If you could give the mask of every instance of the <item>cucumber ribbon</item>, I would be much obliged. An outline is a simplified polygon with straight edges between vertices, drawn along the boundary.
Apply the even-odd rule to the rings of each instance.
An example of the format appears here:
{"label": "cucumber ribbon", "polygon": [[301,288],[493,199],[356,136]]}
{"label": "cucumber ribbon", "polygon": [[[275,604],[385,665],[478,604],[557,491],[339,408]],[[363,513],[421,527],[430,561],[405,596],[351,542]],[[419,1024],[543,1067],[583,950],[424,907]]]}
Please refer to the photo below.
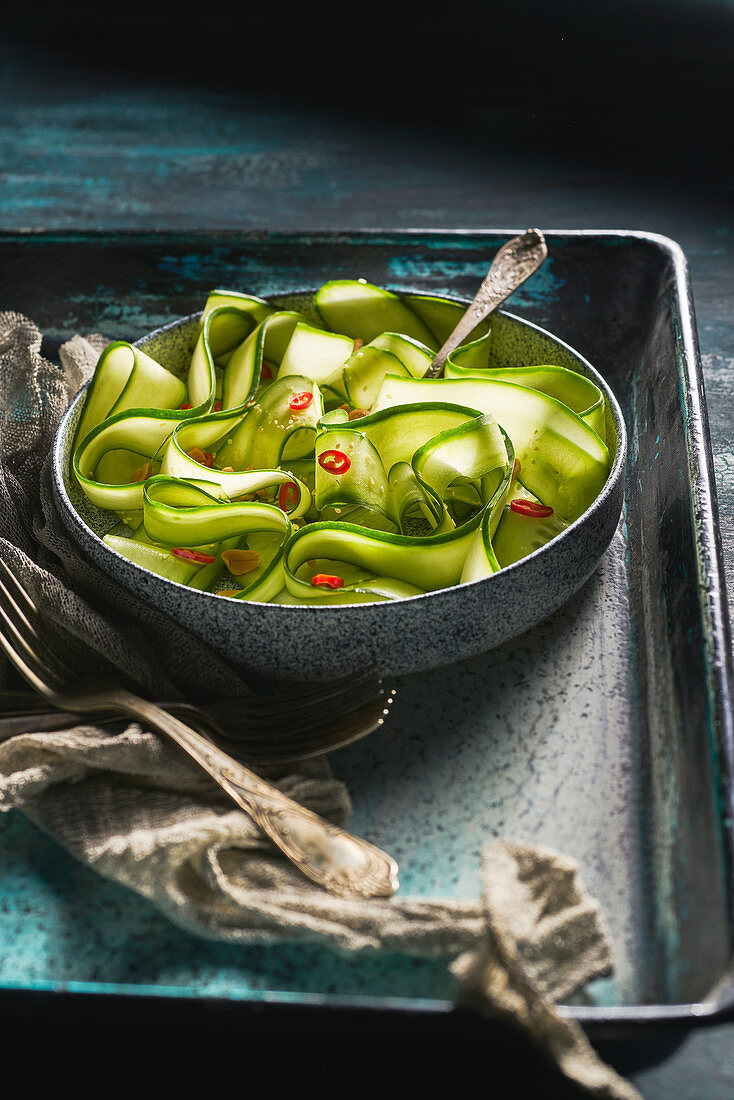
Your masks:
{"label": "cucumber ribbon", "polygon": [[601,490],[610,468],[604,396],[592,380],[562,365],[515,366],[496,361],[491,325],[485,322],[448,360],[443,378],[424,378],[435,352],[463,312],[461,304],[436,296],[398,294],[359,280],[334,280],[321,287],[307,312],[280,308],[252,295],[216,289],[208,297],[184,377],[130,344],[116,342],[103,351],[87,393],[75,440],[73,471],[89,501],[119,518],[104,539],[117,553],[178,583],[240,599],[286,604],[319,605],[398,599],[486,577],[545,544],[583,514]]}

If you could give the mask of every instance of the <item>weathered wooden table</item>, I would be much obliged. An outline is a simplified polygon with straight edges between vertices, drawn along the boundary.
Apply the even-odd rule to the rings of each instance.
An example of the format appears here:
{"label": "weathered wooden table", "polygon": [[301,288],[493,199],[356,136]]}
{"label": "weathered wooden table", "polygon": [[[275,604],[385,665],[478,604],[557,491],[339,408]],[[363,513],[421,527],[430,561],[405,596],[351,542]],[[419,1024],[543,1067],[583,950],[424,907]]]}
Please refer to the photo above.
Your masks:
{"label": "weathered wooden table", "polygon": [[[734,234],[731,141],[732,82],[729,74],[734,10],[727,3],[682,4],[673,12],[652,0],[644,5],[603,5],[588,19],[572,4],[480,18],[468,4],[423,26],[409,4],[398,8],[388,29],[348,23],[337,7],[319,12],[319,25],[296,26],[277,7],[246,17],[230,13],[213,27],[174,25],[158,14],[103,18],[92,5],[65,6],[63,24],[52,6],[38,8],[33,28],[16,12],[0,51],[1,230],[213,229],[222,230],[406,229],[633,229],[665,234],[680,243],[690,261],[716,471],[727,582],[734,586]],[[292,1051],[294,1081],[313,1082],[346,1074],[421,1092],[478,1071],[494,1084],[500,1069],[515,1066],[514,1095],[549,1095],[555,1084],[523,1041],[507,1034],[488,1047],[482,1032],[468,1025],[465,1040],[447,1059],[432,1048],[430,1025],[412,1015],[394,1024],[392,1050],[366,1017],[361,1037],[333,1020],[329,1038],[316,1036],[295,1011],[282,1010],[280,1021],[290,1038],[281,1041],[268,1023],[250,1019],[249,1049],[255,1039],[265,1058]],[[62,1020],[51,995],[2,1000],[3,1028],[20,1043],[40,1020],[46,1030],[33,1049],[59,1055],[81,1029],[96,1026],[100,1053],[114,1057],[116,1028],[126,1029],[125,1071],[135,1075],[139,1056],[171,1083],[248,1084],[248,1066],[232,1024],[202,1016],[194,1026],[173,1001],[165,1022],[132,1021],[74,1001]],[[602,1053],[633,1080],[647,1100],[724,1100],[734,1095],[734,1022],[725,1019],[703,1027],[673,1026],[602,1044]],[[474,19],[474,32],[458,46],[461,16]],[[449,60],[441,50],[457,38]]]}

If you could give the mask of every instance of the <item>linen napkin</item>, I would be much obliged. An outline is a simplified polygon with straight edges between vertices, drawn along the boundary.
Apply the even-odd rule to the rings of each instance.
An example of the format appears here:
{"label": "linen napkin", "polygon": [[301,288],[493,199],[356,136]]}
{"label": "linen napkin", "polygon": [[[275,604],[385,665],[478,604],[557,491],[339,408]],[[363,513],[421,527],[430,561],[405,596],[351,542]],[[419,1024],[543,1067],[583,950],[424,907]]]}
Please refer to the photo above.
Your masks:
{"label": "linen napkin", "polygon": [[[134,722],[123,721],[105,729],[85,721],[70,729],[16,735],[0,745],[0,811],[18,810],[84,864],[143,896],[178,926],[205,938],[244,944],[321,943],[343,952],[388,951],[451,962],[459,1003],[476,1011],[510,1017],[548,1051],[566,1075],[597,1096],[632,1100],[637,1091],[599,1060],[580,1026],[558,1014],[554,1003],[613,966],[609,943],[597,904],[579,886],[575,864],[558,853],[505,839],[488,842],[483,857],[483,896],[473,901],[409,897],[363,900],[336,898],[306,880],[183,752]],[[58,421],[76,391],[91,375],[105,338],[75,336],[59,349],[60,365],[41,354],[42,334],[30,319],[15,313],[0,314],[0,554],[51,617],[72,632],[79,667],[114,668],[156,698],[201,700],[247,693],[248,686],[235,671],[186,630],[115,583],[77,550],[57,517],[52,500],[49,455]],[[291,797],[339,824],[347,823],[351,808],[349,793],[323,758],[267,775]],[[14,682],[5,661],[0,666],[0,685]]]}

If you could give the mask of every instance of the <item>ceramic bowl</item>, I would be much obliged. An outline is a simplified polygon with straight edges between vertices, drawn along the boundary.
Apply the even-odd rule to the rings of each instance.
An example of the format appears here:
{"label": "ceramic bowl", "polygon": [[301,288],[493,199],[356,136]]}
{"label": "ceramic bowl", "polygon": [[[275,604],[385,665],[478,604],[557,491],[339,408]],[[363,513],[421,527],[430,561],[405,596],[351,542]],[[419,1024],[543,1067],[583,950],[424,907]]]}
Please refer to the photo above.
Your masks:
{"label": "ceramic bowl", "polygon": [[[617,528],[623,503],[626,432],[619,404],[603,378],[581,355],[550,333],[510,313],[499,311],[493,319],[492,365],[554,364],[568,367],[590,376],[607,397],[607,437],[613,464],[605,487],[587,512],[547,545],[488,578],[396,601],[329,607],[304,607],[235,601],[170,581],[124,559],[101,539],[118,518],[92,506],[71,474],[71,446],[87,387],[79,392],[61,421],[53,447],[53,477],[56,506],[80,551],[121,584],[189,628],[242,671],[303,681],[324,681],[371,667],[385,676],[429,670],[484,652],[515,638],[558,610],[595,571]],[[140,339],[136,344],[172,370],[185,370],[196,338],[200,313],[176,321]],[[305,294],[273,299],[280,306],[307,311]]]}

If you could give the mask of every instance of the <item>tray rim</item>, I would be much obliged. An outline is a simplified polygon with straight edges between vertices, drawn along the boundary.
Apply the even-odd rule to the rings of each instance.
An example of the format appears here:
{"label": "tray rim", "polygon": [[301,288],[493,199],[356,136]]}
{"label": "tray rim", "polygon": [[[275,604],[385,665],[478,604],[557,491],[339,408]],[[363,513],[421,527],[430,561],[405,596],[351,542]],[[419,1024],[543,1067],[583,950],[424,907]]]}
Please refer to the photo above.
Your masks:
{"label": "tray rim", "polygon": [[[708,580],[705,588],[699,584],[699,605],[708,638],[707,653],[711,679],[706,686],[717,735],[715,746],[722,764],[719,796],[726,864],[731,882],[734,865],[734,661],[713,458],[692,283],[687,259],[682,247],[673,238],[653,231],[614,228],[562,229],[542,230],[547,239],[632,240],[643,242],[666,254],[672,271],[670,290],[678,304],[677,357],[687,383],[681,393],[691,492],[700,562]],[[46,981],[25,984],[0,981],[0,1006],[13,996],[39,998],[55,995],[99,999],[121,1003],[159,1003],[166,1000],[265,1012],[284,1008],[313,1013],[334,1011],[390,1017],[402,1012],[436,1015],[449,1021],[457,1016],[457,1004],[446,999],[345,997],[334,995],[249,992],[241,996],[189,995],[186,990],[75,981]],[[527,226],[472,228],[371,227],[315,228],[293,230],[245,228],[161,228],[47,229],[39,227],[0,230],[0,244],[98,242],[145,242],[184,240],[296,241],[302,245],[319,242],[396,243],[430,239],[440,241],[507,238],[526,231]],[[670,1023],[713,1022],[734,1008],[734,967],[721,981],[716,993],[700,1002],[609,1006],[557,1005],[560,1014],[575,1021],[596,1035]],[[734,931],[734,890],[728,896],[729,926]]]}

